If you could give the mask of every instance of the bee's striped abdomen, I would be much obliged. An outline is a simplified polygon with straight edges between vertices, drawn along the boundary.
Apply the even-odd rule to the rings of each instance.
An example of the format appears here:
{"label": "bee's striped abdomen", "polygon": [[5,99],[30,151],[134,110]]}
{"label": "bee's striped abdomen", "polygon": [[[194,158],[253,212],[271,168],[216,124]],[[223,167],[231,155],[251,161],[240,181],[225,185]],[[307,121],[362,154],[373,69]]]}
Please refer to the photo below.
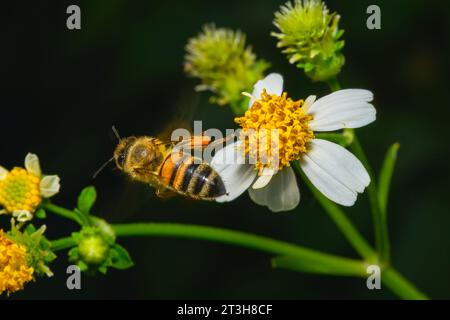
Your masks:
{"label": "bee's striped abdomen", "polygon": [[226,190],[223,182],[220,176],[207,164],[200,159],[189,155],[185,155],[181,154],[169,156],[164,162],[161,168],[161,174],[167,185],[175,190],[179,193],[197,199],[212,199],[220,196],[226,194]]}
{"label": "bee's striped abdomen", "polygon": [[180,161],[185,156],[181,153],[172,153],[164,159],[159,171],[159,175],[161,176],[164,185],[171,186],[175,177],[175,175],[178,170],[178,168],[181,163]]}
{"label": "bee's striped abdomen", "polygon": [[201,198],[216,198],[225,194],[226,190],[223,182],[221,178],[209,165],[205,163],[199,164],[190,164],[184,175],[183,180],[182,187],[181,191],[186,193],[191,196]]}

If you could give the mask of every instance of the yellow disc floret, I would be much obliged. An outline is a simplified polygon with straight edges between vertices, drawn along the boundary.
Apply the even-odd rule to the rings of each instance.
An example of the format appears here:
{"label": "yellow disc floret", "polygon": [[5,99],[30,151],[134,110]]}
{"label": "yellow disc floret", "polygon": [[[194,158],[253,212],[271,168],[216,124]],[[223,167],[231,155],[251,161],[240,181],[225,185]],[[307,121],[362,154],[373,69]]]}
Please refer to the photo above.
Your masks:
{"label": "yellow disc floret", "polygon": [[273,94],[268,94],[264,89],[260,98],[257,97],[250,109],[246,111],[244,116],[236,118],[235,121],[243,128],[241,132],[241,140],[244,141],[245,151],[255,162],[256,169],[261,173],[264,168],[268,168],[278,170],[290,165],[291,161],[299,159],[303,153],[307,152],[307,143],[315,137],[308,124],[312,119],[312,115],[307,115],[302,107],[304,100],[299,100],[295,101],[288,97],[285,92],[280,96]]}
{"label": "yellow disc floret", "polygon": [[4,292],[11,293],[23,289],[24,284],[32,280],[33,278],[34,269],[28,266],[27,259],[27,253],[25,247],[14,242],[7,238],[2,229],[0,231],[0,295]]}
{"label": "yellow disc floret", "polygon": [[40,193],[40,178],[36,176],[24,169],[16,167],[7,174],[6,179],[0,180],[0,204],[7,212],[11,212],[24,210],[32,213],[40,203],[42,199]]}

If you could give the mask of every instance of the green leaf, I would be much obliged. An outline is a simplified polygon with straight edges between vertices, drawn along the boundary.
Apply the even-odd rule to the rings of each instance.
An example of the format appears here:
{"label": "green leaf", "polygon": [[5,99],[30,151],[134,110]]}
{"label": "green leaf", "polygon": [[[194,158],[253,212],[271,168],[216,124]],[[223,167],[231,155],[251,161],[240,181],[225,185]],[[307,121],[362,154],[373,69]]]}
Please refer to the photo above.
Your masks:
{"label": "green leaf", "polygon": [[40,208],[35,214],[35,217],[41,219],[45,219],[46,217],[46,213],[44,209]]}
{"label": "green leaf", "polygon": [[132,267],[134,264],[129,254],[126,249],[121,246],[117,244],[115,244],[111,249],[112,256],[111,267],[121,270],[123,270]]}
{"label": "green leaf", "polygon": [[95,187],[91,186],[88,186],[82,190],[78,198],[77,208],[78,206],[78,208],[82,213],[89,214],[91,209],[95,202],[97,197]]}
{"label": "green leaf", "polygon": [[301,272],[318,274],[350,276],[359,276],[363,277],[366,276],[366,271],[364,262],[361,262],[343,258],[336,259],[336,261],[331,261],[326,264],[312,259],[310,260],[292,256],[284,256],[280,257],[276,257],[272,259],[272,266],[275,268],[283,268],[294,271]]}
{"label": "green leaf", "polygon": [[378,191],[378,198],[381,212],[384,217],[386,216],[389,193],[391,181],[395,166],[399,147],[399,143],[394,143],[388,150],[386,154],[380,174],[379,178]]}

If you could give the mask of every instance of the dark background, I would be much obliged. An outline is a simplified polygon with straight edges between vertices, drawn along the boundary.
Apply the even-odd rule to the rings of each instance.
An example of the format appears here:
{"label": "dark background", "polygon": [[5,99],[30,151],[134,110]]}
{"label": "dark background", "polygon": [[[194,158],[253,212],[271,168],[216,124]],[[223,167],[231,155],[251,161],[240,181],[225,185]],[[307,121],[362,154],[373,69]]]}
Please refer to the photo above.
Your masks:
{"label": "dark background", "polygon": [[[251,202],[246,194],[229,204],[196,203],[177,198],[161,202],[147,186],[131,183],[112,168],[104,171],[94,182],[91,177],[100,164],[111,156],[115,143],[109,129],[114,123],[122,135],[150,135],[158,133],[179,112],[191,114],[193,119],[203,119],[205,127],[234,128],[231,110],[208,104],[208,94],[197,94],[192,90],[197,81],[185,78],[182,68],[184,46],[189,37],[195,36],[207,22],[244,31],[256,54],[272,63],[271,70],[284,74],[287,91],[299,98],[314,93],[320,96],[329,92],[324,84],[311,84],[300,71],[290,64],[275,46],[276,40],[271,36],[273,13],[285,1],[104,1],[40,1],[7,6],[2,9],[2,71],[0,164],[8,168],[21,164],[27,152],[38,153],[45,173],[58,173],[62,179],[62,191],[53,201],[69,208],[74,206],[78,192],[86,185],[95,184],[100,195],[94,212],[111,222],[163,221],[219,226],[268,236],[337,254],[358,257],[301,182],[302,202],[294,212],[275,214]],[[397,169],[394,177],[389,208],[389,221],[394,265],[409,279],[433,298],[450,298],[450,233],[448,149],[449,85],[449,11],[444,1],[348,1],[327,1],[329,9],[341,13],[341,26],[344,30],[346,63],[340,76],[341,86],[368,88],[374,92],[378,118],[375,123],[358,131],[373,166],[378,171],[386,148],[398,140],[401,144]],[[388,290],[368,291],[364,279],[326,277],[271,269],[269,255],[241,248],[199,241],[161,238],[119,239],[130,252],[136,263],[135,267],[125,271],[111,270],[107,276],[83,277],[81,291],[68,291],[65,285],[67,259],[64,251],[52,267],[56,275],[50,279],[41,278],[11,297],[16,298],[296,298],[395,298]],[[356,206],[347,210],[349,216],[369,240],[373,238],[371,221],[366,195],[360,197]],[[76,224],[50,215],[46,221],[49,238],[55,239],[76,230]],[[73,3],[80,5],[82,12],[82,31],[66,30],[66,7]],[[368,4],[378,4],[382,11],[382,30],[370,31],[365,27]],[[3,218],[0,222],[5,228],[9,219]]]}

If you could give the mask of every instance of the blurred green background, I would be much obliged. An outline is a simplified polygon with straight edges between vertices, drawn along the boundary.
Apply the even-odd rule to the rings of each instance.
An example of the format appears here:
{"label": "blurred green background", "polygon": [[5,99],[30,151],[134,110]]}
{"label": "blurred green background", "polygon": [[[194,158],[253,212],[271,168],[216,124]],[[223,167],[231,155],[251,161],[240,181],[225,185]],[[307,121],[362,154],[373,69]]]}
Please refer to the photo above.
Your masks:
{"label": "blurred green background", "polygon": [[[202,119],[205,127],[234,128],[232,113],[227,108],[209,105],[208,94],[193,92],[196,81],[185,77],[182,68],[184,46],[188,38],[196,35],[207,21],[244,31],[256,54],[272,63],[270,70],[284,74],[287,91],[299,98],[312,94],[325,95],[329,90],[324,84],[311,84],[302,73],[289,63],[275,46],[276,40],[271,37],[273,13],[284,1],[46,1],[9,5],[3,11],[1,125],[0,164],[8,168],[22,163],[27,151],[39,154],[45,173],[58,173],[62,179],[62,191],[53,201],[68,207],[74,206],[78,192],[86,185],[95,184],[100,195],[94,212],[111,222],[163,221],[219,226],[268,236],[337,254],[358,257],[301,181],[302,201],[297,210],[287,213],[275,214],[251,202],[246,194],[229,204],[191,202],[179,198],[161,202],[148,186],[131,183],[111,167],[93,181],[91,175],[112,153],[115,143],[109,128],[114,124],[122,135],[155,135],[180,112],[190,114],[192,119]],[[329,8],[342,14],[341,25],[344,29],[346,64],[339,78],[343,87],[370,88],[374,93],[378,117],[377,122],[357,131],[374,168],[378,171],[386,148],[396,141],[401,143],[397,170],[394,177],[389,208],[389,221],[394,265],[409,279],[433,298],[450,298],[450,233],[448,120],[449,115],[449,49],[450,11],[445,1],[326,1]],[[154,238],[119,239],[130,252],[137,265],[126,271],[110,270],[107,276],[83,277],[81,291],[68,291],[65,285],[67,261],[64,251],[53,265],[55,276],[28,284],[25,291],[14,294],[11,298],[90,298],[262,298],[266,299],[331,298],[395,298],[388,290],[368,291],[364,279],[325,277],[272,269],[268,255],[236,247],[193,240]],[[356,206],[347,210],[349,216],[368,239],[373,239],[371,219],[366,195],[360,197]],[[46,221],[49,238],[57,238],[77,229],[74,223],[49,215]],[[77,3],[82,9],[82,31],[66,30],[66,7]],[[382,30],[369,31],[366,27],[366,7],[377,3],[382,9]],[[9,223],[4,217],[0,222],[4,228]]]}

